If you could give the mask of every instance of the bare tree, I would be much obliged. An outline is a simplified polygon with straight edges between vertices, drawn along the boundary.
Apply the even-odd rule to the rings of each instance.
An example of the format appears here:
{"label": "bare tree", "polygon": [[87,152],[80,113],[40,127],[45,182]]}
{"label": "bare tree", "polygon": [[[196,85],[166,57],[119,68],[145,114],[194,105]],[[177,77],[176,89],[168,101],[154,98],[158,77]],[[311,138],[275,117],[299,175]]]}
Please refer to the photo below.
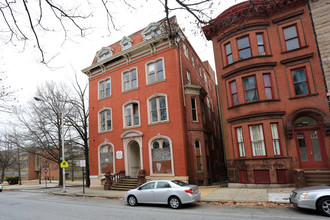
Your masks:
{"label": "bare tree", "polygon": [[0,139],[0,160],[1,178],[1,182],[3,182],[5,174],[6,169],[13,167],[14,167],[17,161],[17,157],[16,155],[17,153],[14,146],[11,141],[9,141],[10,138],[8,133],[4,133],[2,137],[2,139]]}
{"label": "bare tree", "polygon": [[[60,85],[50,82],[51,83],[46,83],[44,87],[38,88],[35,98],[41,102],[30,102],[28,109],[22,110],[18,110],[16,113],[24,131],[21,137],[25,140],[24,145],[20,147],[23,148],[27,151],[51,161],[60,165],[62,153],[62,137],[69,141],[69,139],[66,139],[71,131],[69,126],[62,127],[67,115],[69,115],[72,107],[66,100],[65,91],[67,89],[64,85]],[[63,185],[62,173],[62,169],[59,169],[60,185]]]}
{"label": "bare tree", "polygon": [[89,153],[89,136],[88,129],[89,111],[88,104],[87,95],[88,84],[81,86],[78,81],[77,76],[73,85],[73,87],[77,97],[69,99],[71,95],[67,94],[68,98],[67,98],[71,103],[73,107],[71,114],[69,114],[67,119],[71,125],[76,131],[79,137],[75,144],[82,146],[84,150],[84,155],[86,163],[86,186],[89,188],[90,184]]}
{"label": "bare tree", "polygon": [[[102,20],[106,21],[106,28],[110,33],[119,29],[116,23],[116,16],[118,11],[133,11],[140,7],[147,7],[151,2],[147,0],[143,1],[127,0],[122,1],[108,0],[91,1],[87,0],[83,1],[79,0],[64,1],[44,0],[33,0],[29,1],[25,0],[18,1],[0,0],[0,21],[3,25],[0,29],[0,38],[5,44],[10,43],[14,45],[21,43],[23,48],[27,46],[32,48],[37,48],[40,54],[40,62],[46,64],[52,59],[55,54],[47,55],[52,52],[46,50],[47,44],[45,40],[54,35],[58,40],[61,35],[63,42],[76,36],[84,37],[93,28],[91,24],[95,16],[101,14],[106,17]],[[168,18],[178,11],[178,13],[186,13],[186,17],[191,23],[195,23],[198,26],[206,24],[211,17],[214,8],[219,7],[221,0],[161,0],[157,0],[164,8],[164,16]],[[32,41],[34,43],[30,46],[27,42]]]}

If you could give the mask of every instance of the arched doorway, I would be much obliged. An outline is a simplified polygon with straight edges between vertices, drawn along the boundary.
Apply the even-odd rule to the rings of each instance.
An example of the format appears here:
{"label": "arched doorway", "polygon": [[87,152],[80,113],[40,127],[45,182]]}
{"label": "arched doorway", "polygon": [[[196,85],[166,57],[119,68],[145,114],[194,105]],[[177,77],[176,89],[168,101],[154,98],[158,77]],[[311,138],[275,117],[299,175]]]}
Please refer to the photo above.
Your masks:
{"label": "arched doorway", "polygon": [[301,168],[317,168],[328,167],[325,148],[324,143],[323,128],[313,117],[307,116],[303,116],[298,118],[294,122],[294,136],[298,150],[298,155]]}
{"label": "arched doorway", "polygon": [[136,177],[137,172],[141,169],[140,153],[140,149],[139,144],[135,141],[131,141],[128,145],[128,150],[129,156],[128,154],[129,159],[128,162],[129,172],[129,176],[132,177]]}

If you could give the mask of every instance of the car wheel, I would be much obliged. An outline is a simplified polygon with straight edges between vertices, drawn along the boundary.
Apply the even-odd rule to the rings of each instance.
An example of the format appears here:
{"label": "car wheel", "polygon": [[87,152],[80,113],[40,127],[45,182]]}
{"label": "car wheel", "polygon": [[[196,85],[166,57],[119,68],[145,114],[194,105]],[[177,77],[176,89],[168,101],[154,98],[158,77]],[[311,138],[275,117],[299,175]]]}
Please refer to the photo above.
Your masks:
{"label": "car wheel", "polygon": [[181,207],[181,202],[179,198],[175,196],[171,196],[173,197],[170,197],[168,202],[170,207],[174,209],[177,209]]}
{"label": "car wheel", "polygon": [[136,206],[138,204],[137,200],[135,196],[129,196],[127,199],[128,204],[131,206]]}
{"label": "car wheel", "polygon": [[317,208],[323,215],[330,216],[330,197],[323,197],[325,198],[321,198],[317,203]]}

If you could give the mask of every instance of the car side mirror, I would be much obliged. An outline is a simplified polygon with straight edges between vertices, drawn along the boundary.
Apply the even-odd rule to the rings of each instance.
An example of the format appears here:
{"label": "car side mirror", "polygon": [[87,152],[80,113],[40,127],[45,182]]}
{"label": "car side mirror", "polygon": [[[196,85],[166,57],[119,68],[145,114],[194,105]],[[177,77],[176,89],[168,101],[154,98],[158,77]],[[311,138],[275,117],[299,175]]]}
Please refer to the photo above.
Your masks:
{"label": "car side mirror", "polygon": [[138,190],[141,190],[141,187],[138,187]]}

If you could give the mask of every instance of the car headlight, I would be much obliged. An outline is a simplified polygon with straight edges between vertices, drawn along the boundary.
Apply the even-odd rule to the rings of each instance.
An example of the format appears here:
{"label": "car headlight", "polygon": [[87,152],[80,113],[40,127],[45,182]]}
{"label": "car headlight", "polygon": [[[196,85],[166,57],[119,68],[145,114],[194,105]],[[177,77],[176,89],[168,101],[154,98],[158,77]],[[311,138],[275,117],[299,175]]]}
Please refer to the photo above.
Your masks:
{"label": "car headlight", "polygon": [[304,192],[299,194],[299,199],[301,200],[305,200],[307,198],[308,192]]}

